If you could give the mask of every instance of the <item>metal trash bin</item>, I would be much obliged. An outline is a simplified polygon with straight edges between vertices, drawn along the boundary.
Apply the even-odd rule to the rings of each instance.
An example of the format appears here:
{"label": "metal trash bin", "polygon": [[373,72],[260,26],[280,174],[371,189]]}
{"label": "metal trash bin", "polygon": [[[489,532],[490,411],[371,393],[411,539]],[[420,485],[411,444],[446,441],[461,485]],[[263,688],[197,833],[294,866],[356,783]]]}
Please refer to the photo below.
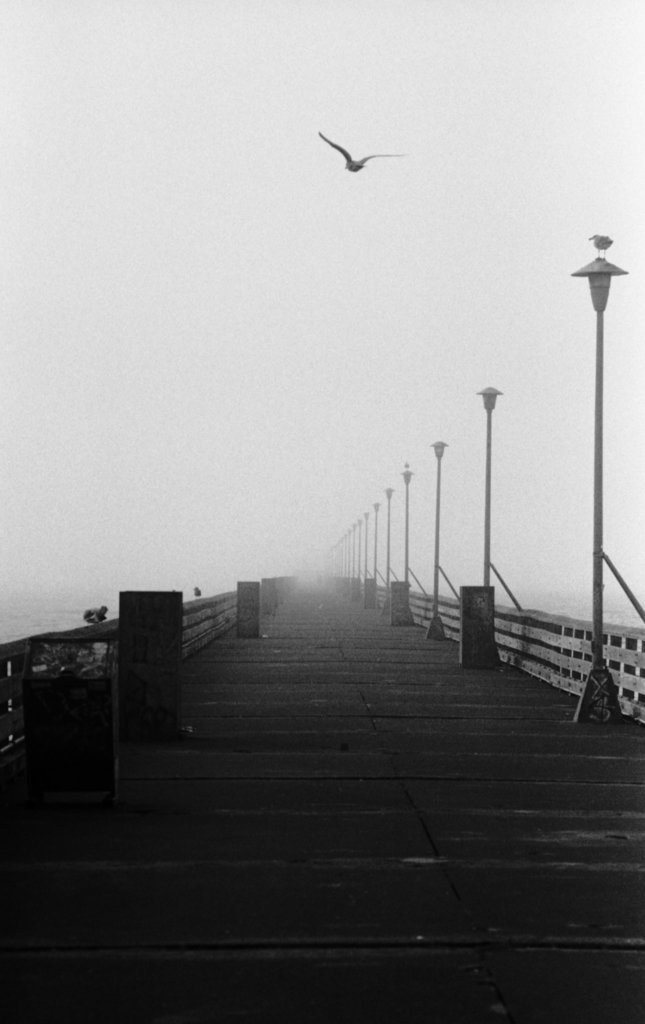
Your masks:
{"label": "metal trash bin", "polygon": [[23,699],[28,796],[31,801],[42,802],[46,793],[102,793],[106,803],[116,800],[118,779],[118,718],[116,678],[116,640],[63,639],[58,635],[44,635],[28,641],[23,678]]}

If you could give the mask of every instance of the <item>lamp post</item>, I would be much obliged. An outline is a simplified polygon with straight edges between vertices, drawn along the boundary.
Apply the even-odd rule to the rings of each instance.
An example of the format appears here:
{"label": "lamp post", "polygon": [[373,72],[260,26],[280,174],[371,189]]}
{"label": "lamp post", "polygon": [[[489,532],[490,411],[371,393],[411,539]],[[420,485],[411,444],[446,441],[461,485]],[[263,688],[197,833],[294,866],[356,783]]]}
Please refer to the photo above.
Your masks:
{"label": "lamp post", "polygon": [[356,523],[354,523],[351,528],[352,538],[352,550],[351,573],[352,582],[351,586],[352,590],[352,598],[354,595],[354,581],[356,573],[355,571],[356,567]]}
{"label": "lamp post", "polygon": [[414,618],[410,608],[409,598],[409,486],[412,474],[406,462],[404,471],[402,475],[404,480],[406,492],[405,503],[405,573],[404,580],[390,585],[390,624],[397,627],[414,625]]}
{"label": "lamp post", "polygon": [[488,387],[477,393],[482,395],[487,418],[486,465],[485,492],[485,518],[484,541],[484,586],[490,586],[490,545],[491,523],[491,466],[492,444],[492,413],[495,408],[497,397],[503,393],[492,387]]}
{"label": "lamp post", "polygon": [[360,517],[357,522],[358,532],[358,572],[359,594],[360,592],[361,577],[362,561],[362,520]]}
{"label": "lamp post", "polygon": [[347,575],[348,579],[347,586],[347,595],[351,601],[352,593],[353,563],[352,560],[352,533],[351,528],[348,528],[346,532],[346,547],[347,569]]}
{"label": "lamp post", "polygon": [[[572,276],[588,278],[593,307],[596,312],[595,416],[594,440],[593,530],[592,631],[592,667],[576,713],[576,722],[586,717],[604,721],[620,714],[616,687],[605,662],[603,648],[603,382],[604,360],[604,314],[607,304],[612,277],[629,273],[608,262],[605,257],[600,256],[576,272]],[[595,243],[600,252],[612,245],[611,238],[594,236]]]}
{"label": "lamp post", "polygon": [[386,590],[389,596],[390,585],[391,565],[391,501],[394,490],[393,488],[387,488],[385,492],[387,500],[387,519],[386,542]]}
{"label": "lamp post", "polygon": [[439,585],[439,559],[440,537],[440,506],[441,484],[441,462],[447,443],[439,441],[432,445],[435,452],[437,463],[436,492],[435,533],[434,558],[433,603],[432,617],[426,635],[426,639],[445,640],[445,633],[443,625],[438,609]]}
{"label": "lamp post", "polygon": [[409,485],[413,474],[409,469],[409,464],[406,463],[402,474],[405,485],[405,537],[404,560],[404,582],[409,585]]}
{"label": "lamp post", "polygon": [[365,556],[364,558],[365,574],[366,581],[369,575],[368,568],[368,539],[369,511],[364,512],[365,528]]}
{"label": "lamp post", "polygon": [[373,506],[375,515],[374,520],[374,578],[378,587],[377,565],[378,543],[378,515],[381,503],[375,502]]}
{"label": "lamp post", "polygon": [[386,550],[386,576],[385,581],[386,591],[384,603],[382,609],[382,615],[389,618],[391,607],[390,581],[391,569],[391,504],[392,496],[394,492],[394,488],[386,488],[385,493],[387,500]]}

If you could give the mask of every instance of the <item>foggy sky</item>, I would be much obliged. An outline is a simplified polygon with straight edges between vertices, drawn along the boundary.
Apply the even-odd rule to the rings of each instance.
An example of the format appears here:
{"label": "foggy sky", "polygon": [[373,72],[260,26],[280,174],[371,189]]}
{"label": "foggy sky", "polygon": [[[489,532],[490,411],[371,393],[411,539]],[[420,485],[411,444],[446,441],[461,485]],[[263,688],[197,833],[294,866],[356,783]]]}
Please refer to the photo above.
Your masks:
{"label": "foggy sky", "polygon": [[[645,601],[645,555],[642,542],[645,444],[643,310],[645,15],[641,1],[371,0],[364,2],[273,0],[13,0],[0,8],[2,264],[3,588],[22,592],[60,586],[101,595],[120,589],[226,590],[237,581],[319,567],[338,538],[392,486],[393,565],[402,568],[404,462],[412,468],[410,565],[428,587],[432,577],[435,465],[432,441],[444,440],[441,562],[456,585],[482,582],[485,416],[478,390],[491,385],[503,392],[493,416],[493,509],[491,557],[523,604],[536,606],[545,591],[591,593],[594,350],[596,325],[586,282],[569,276],[595,257],[589,235],[608,232],[616,241],[607,256],[630,274],[614,280],[605,321],[605,550]],[[357,155],[406,152],[405,159],[372,161],[358,175],[345,172],[343,158],[318,137],[319,130]]]}

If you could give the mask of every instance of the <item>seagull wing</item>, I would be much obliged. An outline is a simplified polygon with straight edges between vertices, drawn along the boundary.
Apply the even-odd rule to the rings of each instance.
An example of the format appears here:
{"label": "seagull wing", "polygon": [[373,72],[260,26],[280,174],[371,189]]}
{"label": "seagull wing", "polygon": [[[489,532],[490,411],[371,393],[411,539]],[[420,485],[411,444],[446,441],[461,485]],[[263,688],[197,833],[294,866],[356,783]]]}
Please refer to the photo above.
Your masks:
{"label": "seagull wing", "polygon": [[406,154],[373,154],[375,155],[368,156],[363,159],[359,162],[364,163],[369,160],[374,158],[389,157],[403,157],[408,155]]}
{"label": "seagull wing", "polygon": [[319,136],[331,146],[341,152],[347,161],[352,161],[352,157],[344,148],[339,145],[332,142],[328,139],[319,131]]}

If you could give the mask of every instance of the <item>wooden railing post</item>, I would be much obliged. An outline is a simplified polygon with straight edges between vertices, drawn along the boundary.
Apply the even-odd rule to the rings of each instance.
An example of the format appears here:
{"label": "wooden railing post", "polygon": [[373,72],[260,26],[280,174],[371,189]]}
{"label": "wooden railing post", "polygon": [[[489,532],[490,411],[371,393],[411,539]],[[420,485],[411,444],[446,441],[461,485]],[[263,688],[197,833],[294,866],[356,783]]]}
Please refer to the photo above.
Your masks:
{"label": "wooden railing post", "polygon": [[135,740],[174,739],[179,735],[181,710],[179,676],[182,646],[183,596],[181,592],[146,592],[137,591],[120,593],[119,629],[118,636],[120,731],[122,739]]}

